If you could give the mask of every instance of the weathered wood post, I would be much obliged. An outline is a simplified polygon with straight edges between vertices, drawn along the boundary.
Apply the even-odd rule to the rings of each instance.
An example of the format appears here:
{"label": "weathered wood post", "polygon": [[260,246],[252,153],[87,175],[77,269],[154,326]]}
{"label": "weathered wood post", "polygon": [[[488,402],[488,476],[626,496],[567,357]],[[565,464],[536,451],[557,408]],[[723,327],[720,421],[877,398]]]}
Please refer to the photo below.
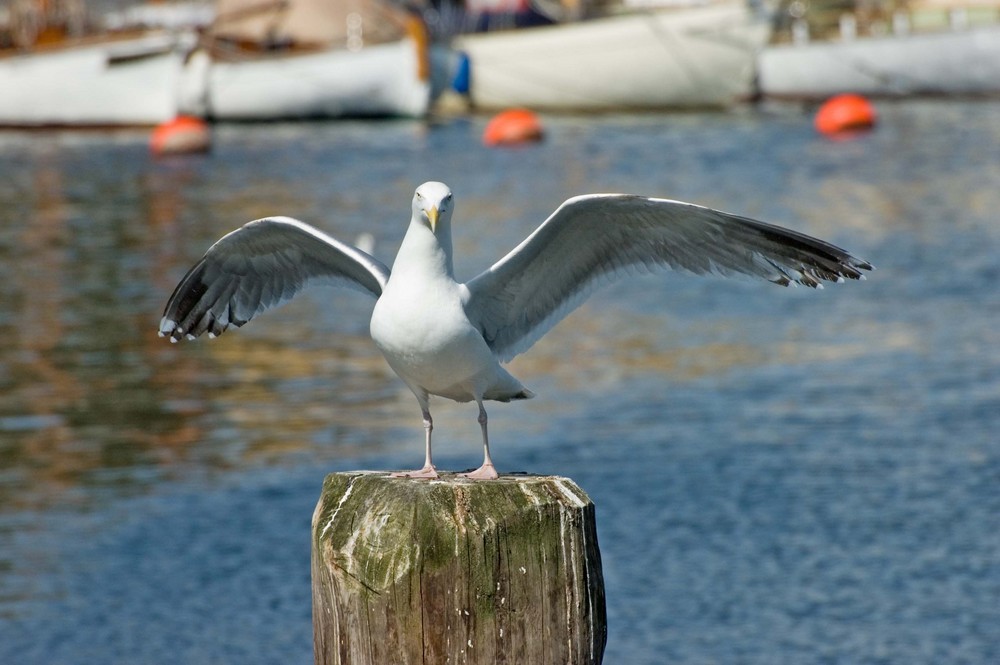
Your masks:
{"label": "weathered wood post", "polygon": [[562,477],[504,476],[495,481],[469,481],[448,473],[438,481],[393,478],[384,473],[363,471],[328,474],[313,518],[312,579],[315,662],[319,665],[497,664],[600,664],[606,641],[605,597],[593,502],[573,481]]}

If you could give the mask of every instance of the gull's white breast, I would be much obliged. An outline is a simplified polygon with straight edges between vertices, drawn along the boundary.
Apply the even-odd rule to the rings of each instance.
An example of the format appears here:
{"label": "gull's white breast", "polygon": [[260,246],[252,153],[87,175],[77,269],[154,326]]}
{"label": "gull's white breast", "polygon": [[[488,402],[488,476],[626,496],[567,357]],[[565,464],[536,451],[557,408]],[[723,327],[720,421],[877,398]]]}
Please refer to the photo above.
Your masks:
{"label": "gull's white breast", "polygon": [[472,400],[477,389],[481,391],[490,386],[497,371],[502,371],[481,334],[468,320],[462,304],[461,285],[444,280],[418,284],[417,280],[391,281],[377,302],[371,319],[370,330],[372,338],[394,371],[411,386],[417,386],[430,393],[460,401]]}

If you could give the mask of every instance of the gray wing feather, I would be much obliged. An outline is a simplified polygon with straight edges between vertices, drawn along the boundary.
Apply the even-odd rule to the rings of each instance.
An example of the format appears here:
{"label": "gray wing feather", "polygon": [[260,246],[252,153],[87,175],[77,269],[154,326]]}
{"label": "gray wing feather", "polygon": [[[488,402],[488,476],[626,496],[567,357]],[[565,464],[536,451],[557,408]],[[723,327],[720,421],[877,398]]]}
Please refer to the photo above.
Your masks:
{"label": "gray wing feather", "polygon": [[598,194],[572,198],[565,202],[529,237],[494,266],[467,283],[466,313],[479,328],[497,357],[506,362],[529,347],[584,300],[598,285],[634,271],[652,271],[666,268],[699,274],[744,275],[769,280],[781,285],[800,284],[816,288],[824,281],[863,279],[862,270],[872,270],[872,265],[829,243],[781,227],[687,203],[621,194]]}
{"label": "gray wing feather", "polygon": [[160,335],[177,340],[183,337],[195,338],[206,332],[213,336],[221,334],[231,325],[239,327],[263,311],[290,299],[308,284],[316,282],[331,283],[356,289],[376,297],[380,296],[389,276],[389,268],[362,250],[343,243],[300,221],[285,217],[273,217],[253,221],[225,236],[215,243],[181,280],[168,301],[160,325]]}

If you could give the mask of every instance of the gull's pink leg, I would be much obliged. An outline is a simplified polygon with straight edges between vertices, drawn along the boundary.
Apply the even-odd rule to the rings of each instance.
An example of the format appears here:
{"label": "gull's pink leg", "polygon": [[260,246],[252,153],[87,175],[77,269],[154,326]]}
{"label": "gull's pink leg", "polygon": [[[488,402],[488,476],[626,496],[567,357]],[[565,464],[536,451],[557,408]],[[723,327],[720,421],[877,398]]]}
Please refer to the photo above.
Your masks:
{"label": "gull's pink leg", "polygon": [[474,471],[467,473],[459,474],[460,476],[476,480],[491,480],[499,477],[490,456],[487,428],[487,415],[481,399],[476,398],[479,406],[479,414],[478,421],[481,426],[484,449],[484,461],[482,465]]}
{"label": "gull's pink leg", "polygon": [[423,467],[419,470],[406,472],[397,472],[390,474],[393,477],[403,477],[427,479],[435,479],[439,477],[435,467],[432,462],[431,447],[431,435],[433,428],[433,423],[429,409],[425,406],[421,405],[425,435],[425,462]]}

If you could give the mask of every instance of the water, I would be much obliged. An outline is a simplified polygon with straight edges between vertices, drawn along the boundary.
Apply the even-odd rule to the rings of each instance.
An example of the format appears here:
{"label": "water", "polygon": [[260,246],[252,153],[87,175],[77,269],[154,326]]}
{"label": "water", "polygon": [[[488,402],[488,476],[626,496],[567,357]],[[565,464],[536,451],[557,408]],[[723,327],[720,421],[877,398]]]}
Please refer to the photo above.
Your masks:
{"label": "water", "polygon": [[[690,200],[794,227],[845,246],[879,267],[868,281],[812,290],[676,275],[635,278],[603,290],[510,367],[539,398],[490,408],[495,458],[501,469],[570,475],[596,504],[610,615],[606,663],[1000,663],[1000,223],[1000,102],[937,102],[881,104],[882,123],[875,133],[836,143],[816,136],[798,108],[777,107],[714,115],[545,118],[550,136],[541,146],[489,151],[477,142],[486,119],[415,123],[353,123],[219,127],[208,157],[152,159],[143,133],[0,133],[0,496],[0,663],[311,663],[308,525],[324,473],[335,469],[414,467],[422,459],[419,411],[366,338],[371,303],[361,294],[320,289],[217,340],[170,346],[154,333],[165,299],[184,270],[220,235],[249,219],[281,212],[309,221],[348,241],[370,231],[379,256],[390,261],[402,235],[414,186],[433,177],[455,190],[457,271],[468,278],[511,248],[567,196],[592,191],[627,191]],[[475,467],[480,453],[474,407],[436,402],[435,434],[442,467]]]}

